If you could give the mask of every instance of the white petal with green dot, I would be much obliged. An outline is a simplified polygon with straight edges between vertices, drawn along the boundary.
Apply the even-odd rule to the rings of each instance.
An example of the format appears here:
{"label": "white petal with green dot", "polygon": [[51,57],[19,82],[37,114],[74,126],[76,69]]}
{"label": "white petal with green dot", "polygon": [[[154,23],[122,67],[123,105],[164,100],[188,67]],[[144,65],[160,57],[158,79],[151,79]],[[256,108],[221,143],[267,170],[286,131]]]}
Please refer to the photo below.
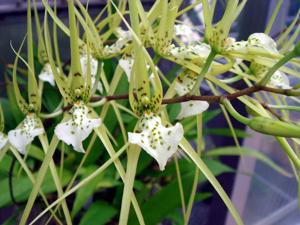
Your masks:
{"label": "white petal with green dot", "polygon": [[130,77],[134,61],[134,58],[131,56],[127,54],[124,54],[120,60],[119,59],[119,64],[121,68],[122,68],[126,75],[128,79],[129,82],[130,78]]}
{"label": "white petal with green dot", "polygon": [[179,47],[174,46],[176,45],[171,45],[170,52],[169,50],[170,55],[171,55],[179,59],[192,58],[200,58],[198,57],[204,58],[208,57],[209,54],[211,50],[210,46],[204,43],[200,43],[202,44],[191,45]]}
{"label": "white petal with green dot", "polygon": [[[46,63],[43,67],[39,75],[38,74],[39,79],[45,82],[47,82],[51,84],[53,86],[55,86],[55,82],[53,73],[51,67],[52,66],[48,63]],[[57,69],[58,71],[58,68]]]}
{"label": "white petal with green dot", "polygon": [[179,105],[181,105],[181,109],[177,117],[177,119],[182,119],[187,117],[196,115],[200,114],[208,109],[209,105],[208,102],[204,101],[199,101],[196,100],[194,101],[183,102]]}
{"label": "white petal with green dot", "polygon": [[277,70],[271,77],[270,82],[269,80],[269,85],[275,87],[286,89],[290,89],[291,88],[289,79],[287,75],[282,72]]}
{"label": "white petal with green dot", "polygon": [[141,133],[133,133],[129,132],[128,137],[129,143],[136,144],[143,148],[144,150],[158,162],[160,170],[164,170],[167,162],[169,158],[173,156],[176,151],[178,150],[178,146],[183,137],[183,133],[184,133],[182,125],[178,123],[174,126],[167,127],[163,126],[160,117],[151,113],[149,114],[145,114],[141,120],[140,125]]}
{"label": "white petal with green dot", "polygon": [[192,89],[196,81],[197,80],[193,77],[187,74],[182,78],[177,78],[175,82],[175,89],[178,95],[181,96],[188,94]]}
{"label": "white petal with green dot", "polygon": [[248,52],[248,42],[246,41],[237,41],[239,42],[234,41],[232,42],[227,44],[225,48],[225,51],[236,51],[241,53],[245,53],[244,54]]}
{"label": "white petal with green dot", "polygon": [[26,146],[32,142],[35,137],[44,133],[44,129],[42,127],[41,123],[35,114],[30,114],[25,117],[25,118],[17,128],[8,132],[8,138],[11,145],[15,147],[21,154],[25,154],[26,152]]}
{"label": "white petal with green dot", "polygon": [[267,35],[263,33],[255,33],[251,35],[250,35],[248,39],[248,46],[258,47],[262,48],[267,51],[271,53],[278,54],[277,46],[275,41],[270,37]]}
{"label": "white petal with green dot", "polygon": [[89,114],[88,109],[84,104],[80,102],[81,103],[76,103],[71,110],[72,115],[71,119],[65,122],[58,124],[55,129],[55,133],[58,138],[64,142],[69,145],[71,144],[73,147],[75,151],[81,152],[85,152],[82,143],[89,135],[92,131],[93,129],[98,127],[101,125],[102,121],[101,119],[97,119],[89,118]]}
{"label": "white petal with green dot", "polygon": [[7,144],[8,140],[7,136],[1,132],[0,133],[0,150]]}

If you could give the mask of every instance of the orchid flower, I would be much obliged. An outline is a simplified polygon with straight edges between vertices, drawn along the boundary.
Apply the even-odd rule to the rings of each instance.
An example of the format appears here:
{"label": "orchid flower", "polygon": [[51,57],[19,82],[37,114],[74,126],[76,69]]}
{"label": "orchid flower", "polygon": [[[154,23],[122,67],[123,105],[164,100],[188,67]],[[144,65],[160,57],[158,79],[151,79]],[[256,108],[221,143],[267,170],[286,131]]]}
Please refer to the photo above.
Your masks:
{"label": "orchid flower", "polygon": [[44,130],[42,124],[40,120],[36,115],[35,113],[30,113],[32,114],[27,114],[25,118],[17,128],[8,132],[8,138],[11,145],[15,147],[21,154],[25,154],[26,152],[26,146],[30,144],[36,136],[40,135],[44,133]]}
{"label": "orchid flower", "polygon": [[[193,101],[184,102],[180,103],[181,107],[181,109],[177,117],[178,120],[191,116],[199,114],[207,110],[209,106],[208,102],[204,101],[192,100]],[[178,76],[175,82],[175,89],[178,95],[181,96],[188,94],[192,89],[196,81],[196,75],[191,72],[186,74],[184,73],[182,74]]]}
{"label": "orchid flower", "polygon": [[[247,54],[250,48],[259,48],[267,52],[268,53],[275,54],[279,54],[276,43],[272,38],[267,35],[263,33],[254,33],[248,37],[248,40],[246,41],[235,42],[235,40],[231,43],[227,49],[229,51],[233,50],[233,51],[245,54]],[[278,70],[274,73],[269,82],[269,85],[276,87],[288,89],[289,88],[291,88],[289,81],[288,76],[286,75],[282,72]],[[256,75],[260,76],[269,68],[256,62],[254,57],[254,62],[251,63],[251,67],[253,71],[254,71]]]}
{"label": "orchid flower", "polygon": [[158,162],[160,170],[164,170],[166,164],[168,160],[177,150],[179,144],[183,137],[183,133],[184,133],[182,125],[177,122],[175,126],[165,127],[162,123],[160,117],[152,113],[145,113],[142,118],[139,125],[140,133],[133,133],[129,132],[128,137],[129,143],[136,144],[143,148],[144,150]]}
{"label": "orchid flower", "polygon": [[1,131],[0,134],[0,150],[7,144],[8,140],[7,136],[3,133]]}
{"label": "orchid flower", "polygon": [[[96,74],[98,64],[96,59],[94,59],[89,55],[89,51],[85,51],[85,47],[90,45],[83,46],[83,49],[79,49],[78,38],[74,9],[73,1],[68,1],[68,6],[70,10],[70,15],[69,20],[70,26],[70,30],[71,54],[72,52],[71,59],[70,78],[71,82],[67,83],[62,81],[58,85],[63,92],[63,96],[65,101],[73,106],[69,112],[71,118],[65,115],[66,121],[59,123],[55,128],[54,132],[57,138],[68,144],[73,146],[74,150],[80,152],[85,152],[82,143],[89,135],[93,129],[100,126],[103,121],[99,118],[91,118],[89,115],[89,111],[87,104],[91,96],[91,90],[92,76]],[[87,66],[88,58],[91,65]],[[88,68],[90,68],[90,74],[87,73]],[[48,42],[47,46],[50,51],[50,46]],[[89,84],[86,80],[90,79]],[[84,49],[83,53],[79,51]],[[55,78],[60,79],[57,75]],[[46,27],[46,31],[48,31],[47,26]]]}
{"label": "orchid flower", "polygon": [[82,141],[83,141],[87,138],[94,128],[96,128],[100,126],[102,122],[100,118],[98,119],[94,119],[89,117],[89,115],[88,108],[81,102],[77,103],[75,103],[72,109],[71,108],[72,118],[67,121],[63,123],[58,124],[55,129],[55,133],[58,138],[63,141],[69,145],[71,144],[76,151],[84,153],[84,149],[82,145]]}

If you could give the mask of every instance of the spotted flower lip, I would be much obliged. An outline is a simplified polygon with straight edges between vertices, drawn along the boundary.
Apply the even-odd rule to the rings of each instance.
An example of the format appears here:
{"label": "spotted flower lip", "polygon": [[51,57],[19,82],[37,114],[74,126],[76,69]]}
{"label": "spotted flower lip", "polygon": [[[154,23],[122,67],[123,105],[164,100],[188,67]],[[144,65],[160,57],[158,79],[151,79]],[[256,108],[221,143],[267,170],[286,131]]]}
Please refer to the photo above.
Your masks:
{"label": "spotted flower lip", "polygon": [[260,48],[270,53],[274,54],[278,54],[280,52],[278,52],[276,43],[272,38],[267,35],[263,33],[255,33],[249,36],[247,41],[235,41],[235,39],[233,38],[231,38],[231,44],[228,44],[228,46],[226,48],[227,51],[231,51],[231,50],[246,54],[249,50],[249,48],[254,48],[252,47]]}
{"label": "spotted flower lip", "polygon": [[176,47],[176,46],[172,44],[169,51],[170,55],[176,58],[181,59],[190,58],[190,59],[202,57],[200,58],[207,58],[210,53],[211,49],[210,46],[204,43],[199,43],[201,44],[187,45],[189,46]]}
{"label": "spotted flower lip", "polygon": [[178,146],[183,137],[183,133],[184,133],[182,125],[177,122],[175,126],[165,127],[162,123],[160,117],[152,113],[145,113],[140,122],[140,126],[141,133],[133,133],[129,132],[128,137],[129,143],[136,144],[143,148],[144,150],[158,162],[160,170],[164,170],[168,160],[178,150]]}
{"label": "spotted flower lip", "polygon": [[[49,82],[52,86],[55,86],[55,82],[53,73],[51,67],[50,63],[46,63],[43,67],[39,75],[38,74],[39,79],[45,82]],[[58,68],[57,69],[58,71]]]}
{"label": "spotted flower lip", "polygon": [[[180,120],[184,118],[200,114],[208,109],[209,105],[208,102],[204,101],[199,101],[195,100],[197,101],[192,101],[184,102],[180,103],[181,107],[181,109],[176,119]],[[178,95],[181,96],[188,94],[192,89],[196,81],[196,77],[191,74],[185,74],[185,76],[181,78],[177,78],[175,85],[175,89]]]}
{"label": "spotted flower lip", "polygon": [[182,102],[181,105],[181,110],[179,114],[178,114],[176,119],[180,120],[186,117],[193,116],[199,114],[200,114],[208,109],[209,105],[208,102],[204,101],[199,101],[195,100],[195,101]]}
{"label": "spotted flower lip", "polygon": [[131,72],[133,67],[134,59],[131,55],[126,54],[125,53],[119,61],[119,64],[121,68],[122,68],[126,75],[128,79],[129,82],[130,80]]}
{"label": "spotted flower lip", "polygon": [[195,76],[192,74],[187,73],[182,77],[177,77],[176,81],[175,82],[175,89],[178,95],[181,96],[188,94],[192,89],[196,81],[196,76]]}
{"label": "spotted flower lip", "polygon": [[271,77],[270,82],[269,80],[269,85],[272,86],[285,89],[289,89],[293,87],[290,86],[290,82],[288,76],[282,72],[277,70]]}
{"label": "spotted flower lip", "polygon": [[98,119],[93,119],[88,117],[89,112],[88,107],[81,102],[79,102],[75,104],[71,110],[72,118],[65,122],[58,124],[55,128],[55,133],[58,138],[69,145],[71,144],[73,146],[74,150],[80,152],[84,153],[85,151],[83,147],[82,143],[89,135],[92,131],[93,129],[98,127],[102,124],[102,120],[100,118]]}
{"label": "spotted flower lip", "polygon": [[33,114],[28,114],[25,118],[17,128],[8,132],[8,138],[11,145],[15,147],[21,154],[25,154],[27,145],[31,143],[35,137],[44,133],[44,130],[42,126],[41,122],[36,115],[37,114],[31,113]]}
{"label": "spotted flower lip", "polygon": [[0,133],[0,150],[7,144],[8,140],[7,136],[1,132]]}
{"label": "spotted flower lip", "polygon": [[255,46],[260,47],[267,51],[271,53],[278,54],[277,46],[275,41],[270,37],[267,35],[263,33],[253,33],[255,34],[251,34],[248,38],[248,44],[251,46]]}

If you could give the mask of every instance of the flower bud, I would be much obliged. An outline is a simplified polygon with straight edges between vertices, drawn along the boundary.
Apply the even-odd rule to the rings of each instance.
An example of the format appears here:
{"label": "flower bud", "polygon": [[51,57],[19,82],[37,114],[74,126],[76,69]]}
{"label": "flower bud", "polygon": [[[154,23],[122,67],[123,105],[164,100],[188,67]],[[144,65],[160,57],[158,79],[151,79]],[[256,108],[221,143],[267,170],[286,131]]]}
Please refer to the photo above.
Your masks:
{"label": "flower bud", "polygon": [[294,138],[299,138],[300,136],[300,126],[293,124],[281,121],[275,120],[265,117],[258,116],[260,117],[255,117],[251,119],[248,125],[250,128],[258,132],[269,135],[276,136]]}

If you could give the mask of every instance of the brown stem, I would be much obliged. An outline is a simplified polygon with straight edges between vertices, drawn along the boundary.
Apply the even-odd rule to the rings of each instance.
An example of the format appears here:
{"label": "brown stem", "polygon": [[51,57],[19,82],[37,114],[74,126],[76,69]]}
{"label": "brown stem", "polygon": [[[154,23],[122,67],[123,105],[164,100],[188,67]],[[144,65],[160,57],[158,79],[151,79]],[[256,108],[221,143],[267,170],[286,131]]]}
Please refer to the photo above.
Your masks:
{"label": "brown stem", "polygon": [[[189,95],[181,96],[170,99],[164,99],[162,100],[162,104],[172,104],[190,101],[191,100],[195,100],[206,101],[210,103],[219,103],[222,98],[226,98],[230,100],[232,100],[242,96],[249,95],[250,95],[256,92],[262,91],[279,94],[289,96],[300,96],[300,92],[292,89],[280,89],[263,86],[253,86],[234,92],[236,93],[222,95],[210,96],[203,96]],[[95,96],[90,98],[90,102],[95,102],[100,100],[104,98],[108,101],[117,100],[126,100],[130,97],[129,96],[128,94],[122,94],[122,95],[100,96]],[[63,108],[64,111],[68,110],[72,107],[71,106],[67,106]]]}

